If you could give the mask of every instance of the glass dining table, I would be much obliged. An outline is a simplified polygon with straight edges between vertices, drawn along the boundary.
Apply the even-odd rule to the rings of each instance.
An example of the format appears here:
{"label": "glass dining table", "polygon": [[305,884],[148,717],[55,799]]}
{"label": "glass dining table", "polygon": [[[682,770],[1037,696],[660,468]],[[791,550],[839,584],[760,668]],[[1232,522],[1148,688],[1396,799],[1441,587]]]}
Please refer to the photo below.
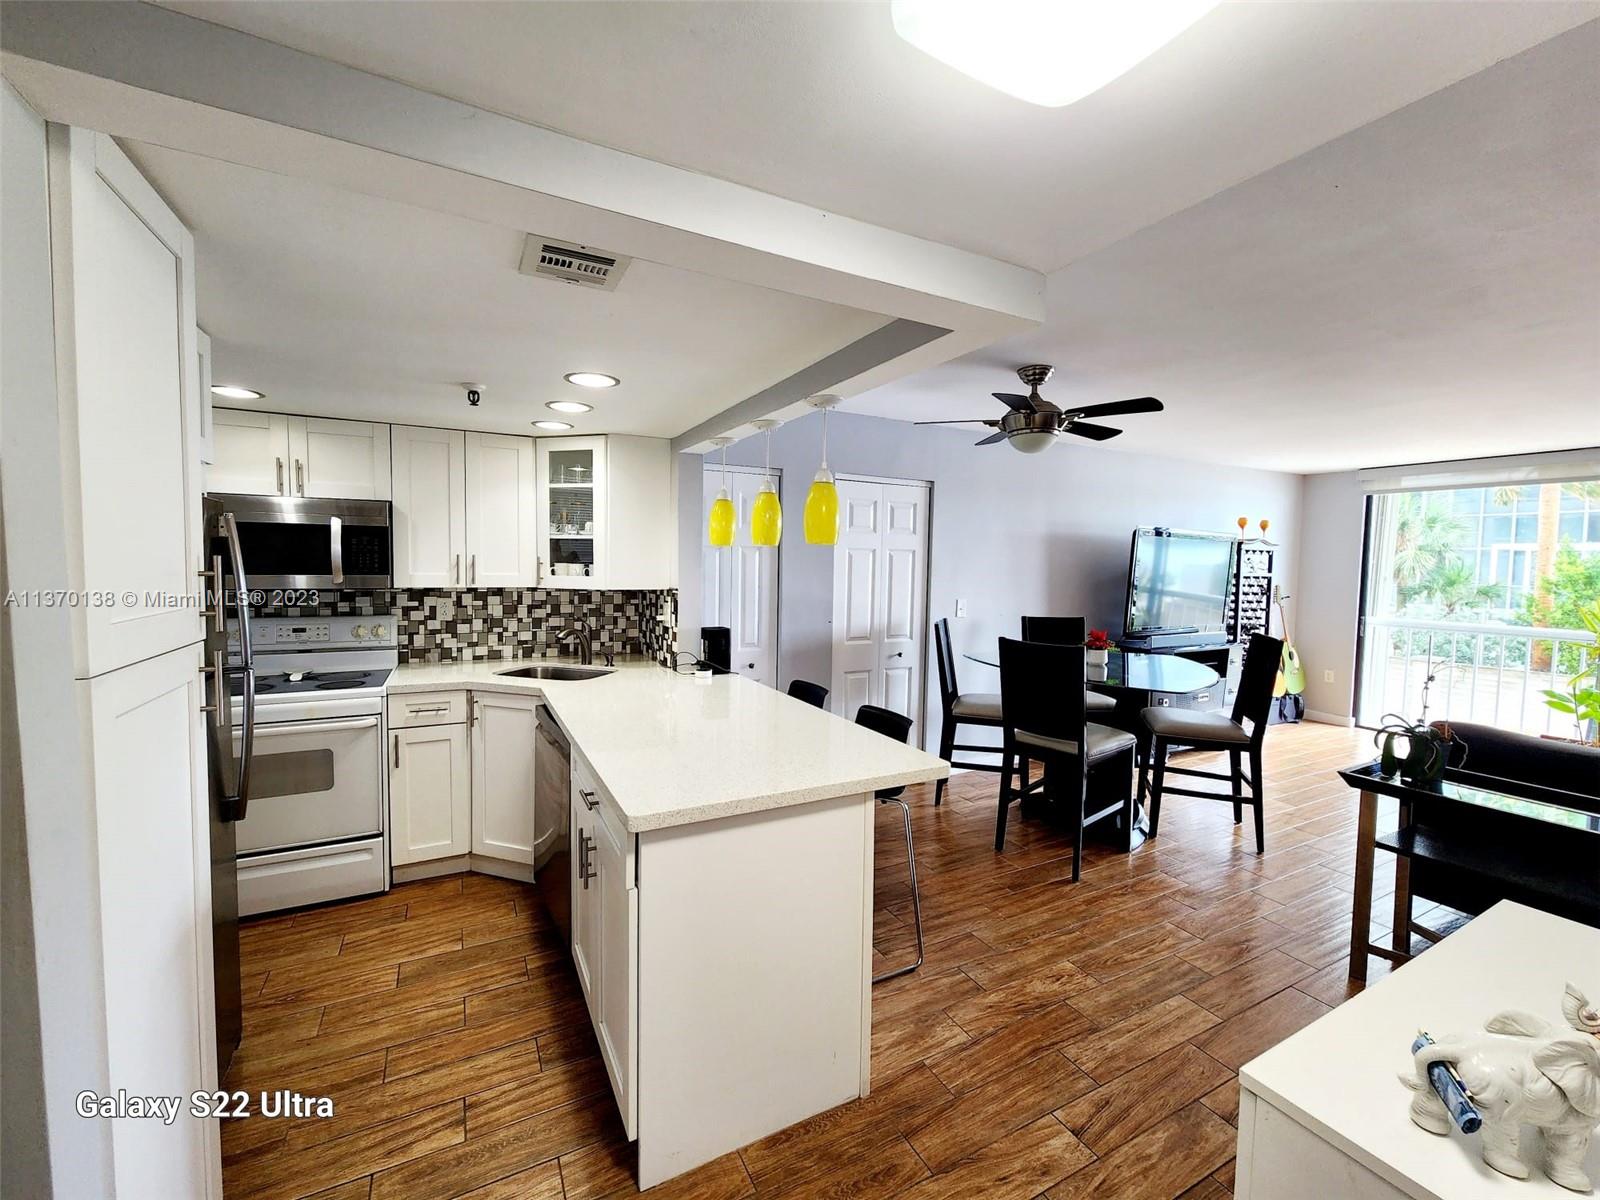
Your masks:
{"label": "glass dining table", "polygon": [[[1113,714],[1096,714],[1096,722],[1127,730],[1138,739],[1140,762],[1149,753],[1150,739],[1141,715],[1143,708],[1166,703],[1180,695],[1193,704],[1196,700],[1208,707],[1221,707],[1219,694],[1214,705],[1207,691],[1222,688],[1222,676],[1210,666],[1178,655],[1111,649],[1104,664],[1086,664],[1085,683],[1090,689],[1112,696],[1117,706]],[[1112,840],[1120,850],[1130,851],[1142,843],[1149,827],[1143,810],[1143,792],[1138,786],[1126,804],[1098,812],[1093,820],[1111,816]],[[968,661],[998,669],[999,656],[997,647],[963,654]]]}

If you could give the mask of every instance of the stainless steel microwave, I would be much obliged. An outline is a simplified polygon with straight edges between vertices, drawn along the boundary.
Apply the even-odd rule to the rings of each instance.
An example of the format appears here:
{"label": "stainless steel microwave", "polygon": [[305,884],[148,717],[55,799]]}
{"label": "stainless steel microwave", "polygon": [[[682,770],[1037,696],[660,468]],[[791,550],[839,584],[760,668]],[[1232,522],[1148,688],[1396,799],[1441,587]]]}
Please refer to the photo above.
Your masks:
{"label": "stainless steel microwave", "polygon": [[389,501],[327,499],[214,493],[207,498],[220,502],[223,512],[234,515],[242,558],[251,589],[388,589],[393,587],[391,524],[391,505]]}

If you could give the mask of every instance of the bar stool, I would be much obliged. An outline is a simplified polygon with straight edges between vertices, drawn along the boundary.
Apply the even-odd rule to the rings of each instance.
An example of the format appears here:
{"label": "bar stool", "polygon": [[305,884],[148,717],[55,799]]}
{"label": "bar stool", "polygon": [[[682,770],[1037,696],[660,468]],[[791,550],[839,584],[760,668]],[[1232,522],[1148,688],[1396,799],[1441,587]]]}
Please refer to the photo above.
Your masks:
{"label": "bar stool", "polygon": [[[905,840],[908,858],[909,880],[912,895],[917,952],[915,961],[908,965],[891,970],[872,978],[874,984],[918,970],[924,960],[924,945],[910,807],[901,797],[905,787],[901,786],[881,790],[875,793],[880,803],[897,803],[902,809]],[[856,723],[902,743],[907,742],[913,722],[909,717],[879,706],[863,705],[857,712]]]}
{"label": "bar stool", "polygon": [[795,698],[819,708],[826,708],[829,689],[818,684],[801,679],[794,679],[788,687],[787,693],[790,697]]}
{"label": "bar stool", "polygon": [[[942,714],[939,754],[951,767],[1000,773],[1003,768],[994,764],[974,762],[956,762],[952,757],[956,750],[998,753],[999,747],[956,743],[957,726],[962,724],[989,727],[1001,727],[1000,697],[996,694],[961,694],[958,685],[948,618],[941,618],[934,623],[934,629]],[[947,779],[939,779],[935,789],[935,806],[940,805]]]}
{"label": "bar stool", "polygon": [[[1242,804],[1252,805],[1258,854],[1264,853],[1264,824],[1262,782],[1262,747],[1283,647],[1281,640],[1253,633],[1248,644],[1231,717],[1212,712],[1164,707],[1147,707],[1142,715],[1155,740],[1149,758],[1154,760],[1154,779],[1150,794],[1149,837],[1153,841],[1158,833],[1162,793],[1232,801],[1235,825],[1242,823]],[[1174,743],[1204,750],[1228,751],[1231,770],[1226,774],[1190,768],[1169,767],[1166,761],[1169,747]],[[1231,790],[1227,793],[1165,786],[1167,772],[1227,782]],[[1248,753],[1251,774],[1244,776],[1242,757]],[[1250,782],[1250,796],[1244,794],[1244,782]],[[1145,791],[1141,772],[1141,794]]]}

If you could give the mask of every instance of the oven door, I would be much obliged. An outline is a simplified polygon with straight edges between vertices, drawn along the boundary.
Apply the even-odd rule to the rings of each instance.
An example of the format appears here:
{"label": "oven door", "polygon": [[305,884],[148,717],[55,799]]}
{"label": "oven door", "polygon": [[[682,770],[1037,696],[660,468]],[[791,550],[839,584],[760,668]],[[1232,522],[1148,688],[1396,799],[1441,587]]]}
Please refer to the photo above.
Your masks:
{"label": "oven door", "polygon": [[234,516],[244,558],[250,565],[250,586],[259,589],[386,589],[392,586],[390,504],[386,501],[350,501],[229,495],[213,496]]}
{"label": "oven door", "polygon": [[[248,816],[236,825],[237,848],[240,856],[379,834],[382,830],[383,760],[379,715],[274,724],[257,723]],[[237,747],[239,730],[233,731]]]}

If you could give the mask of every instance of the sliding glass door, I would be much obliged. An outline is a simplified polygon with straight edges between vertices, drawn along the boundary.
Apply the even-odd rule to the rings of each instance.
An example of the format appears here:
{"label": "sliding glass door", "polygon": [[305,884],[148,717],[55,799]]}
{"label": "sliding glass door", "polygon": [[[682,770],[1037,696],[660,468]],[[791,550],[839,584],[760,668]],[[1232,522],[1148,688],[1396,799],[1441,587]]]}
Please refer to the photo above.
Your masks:
{"label": "sliding glass door", "polygon": [[1572,692],[1572,678],[1587,669],[1597,653],[1583,614],[1600,601],[1600,482],[1518,484],[1377,494],[1369,499],[1357,714],[1358,724],[1375,727],[1390,713],[1406,718],[1474,721],[1531,733],[1572,737],[1583,733],[1574,717],[1549,702],[1547,691]]}

